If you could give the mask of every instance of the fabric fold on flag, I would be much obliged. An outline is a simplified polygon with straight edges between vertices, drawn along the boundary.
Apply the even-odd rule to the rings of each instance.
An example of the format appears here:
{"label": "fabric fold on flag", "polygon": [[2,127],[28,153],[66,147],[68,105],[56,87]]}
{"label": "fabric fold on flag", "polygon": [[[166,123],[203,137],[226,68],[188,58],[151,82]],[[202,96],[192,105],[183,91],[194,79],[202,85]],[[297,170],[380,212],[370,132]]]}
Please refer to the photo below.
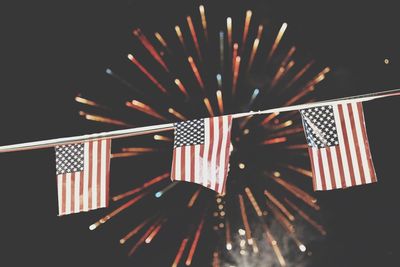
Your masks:
{"label": "fabric fold on flag", "polygon": [[213,190],[221,194],[225,193],[226,180],[229,169],[229,162],[231,143],[231,137],[232,115],[200,119],[179,122],[174,124],[174,144],[171,177],[171,181],[183,181],[197,183]]}
{"label": "fabric fold on flag", "polygon": [[313,183],[314,191],[336,189],[377,182],[377,179],[370,151],[363,111],[363,107],[361,102],[352,102],[354,103],[339,104],[315,107],[300,110],[305,134],[309,148],[308,148],[313,175]]}
{"label": "fabric fold on flag", "polygon": [[59,216],[102,208],[108,206],[109,198],[109,171],[110,163],[111,141],[109,138],[104,140],[92,141],[67,145],[58,146],[55,148],[56,160],[56,170],[57,178],[58,198]]}

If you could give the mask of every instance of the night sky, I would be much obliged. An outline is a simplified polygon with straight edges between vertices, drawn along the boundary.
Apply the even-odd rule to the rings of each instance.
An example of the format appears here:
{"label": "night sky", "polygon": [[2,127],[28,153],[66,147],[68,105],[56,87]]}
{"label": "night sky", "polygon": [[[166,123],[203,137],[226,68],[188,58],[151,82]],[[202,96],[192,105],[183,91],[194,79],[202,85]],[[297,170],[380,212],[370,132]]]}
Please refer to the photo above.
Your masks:
{"label": "night sky", "polygon": [[[185,22],[186,15],[198,12],[198,5],[204,3],[210,22],[216,22],[211,27],[222,29],[227,15],[242,19],[246,10],[251,9],[257,18],[273,25],[276,32],[283,21],[288,23],[287,39],[306,55],[331,68],[332,72],[321,90],[316,93],[320,100],[400,88],[400,52],[398,9],[392,1],[381,1],[371,4],[361,1],[357,3],[346,1],[181,1],[124,1],[24,1],[2,4],[3,16],[2,44],[0,110],[1,121],[0,144],[3,145],[112,130],[117,128],[85,121],[78,114],[80,109],[73,97],[80,93],[101,98],[115,97],[115,101],[123,100],[128,90],[107,80],[105,68],[116,66],[133,82],[132,69],[122,67],[128,53],[134,51],[132,29],[140,27],[148,32],[160,31]],[[176,252],[178,244],[170,236],[181,235],[178,228],[164,235],[163,241],[131,258],[126,257],[127,251],[118,244],[119,238],[157,203],[147,203],[96,231],[89,231],[88,226],[105,214],[104,210],[62,217],[57,217],[57,198],[54,153],[50,148],[42,150],[0,154],[1,192],[1,222],[2,258],[11,259],[11,265],[69,266],[73,265],[102,266],[170,266],[175,254],[167,252],[171,245]],[[313,253],[304,266],[346,267],[351,266],[395,266],[399,261],[399,219],[398,213],[399,163],[399,97],[367,102],[364,107],[370,145],[379,183],[350,189],[315,193],[323,210],[319,215],[328,232],[327,238],[309,245]],[[113,193],[123,192],[127,177],[144,176],[147,171],[156,175],[159,168],[167,169],[171,163],[144,157],[131,164],[132,168],[116,162],[112,179],[125,179]],[[194,266],[211,266],[211,255],[204,240]],[[172,205],[178,200],[176,196],[162,205],[169,212],[176,212]],[[143,79],[138,79],[134,87],[144,88]],[[138,118],[142,126],[156,123]],[[210,243],[216,241],[207,237]]]}

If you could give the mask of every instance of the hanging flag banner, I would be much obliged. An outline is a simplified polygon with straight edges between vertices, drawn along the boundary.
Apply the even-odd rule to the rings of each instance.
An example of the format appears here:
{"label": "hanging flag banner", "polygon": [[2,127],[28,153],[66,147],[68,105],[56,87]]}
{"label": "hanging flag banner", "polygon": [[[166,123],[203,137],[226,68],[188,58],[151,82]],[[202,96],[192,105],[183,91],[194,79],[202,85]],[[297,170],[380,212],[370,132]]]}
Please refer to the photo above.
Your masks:
{"label": "hanging flag banner", "polygon": [[55,147],[56,161],[56,170],[57,178],[58,198],[59,216],[107,207],[109,198],[109,172],[110,162],[111,138],[103,140],[57,146]]}
{"label": "hanging flag banner", "polygon": [[216,191],[221,194],[224,194],[229,162],[231,141],[231,135],[232,115],[186,121],[174,124],[174,144],[171,177],[172,181],[183,181],[197,183]]}
{"label": "hanging flag banner", "polygon": [[341,103],[330,105],[314,107],[300,110],[308,146],[313,175],[313,184],[314,190],[328,190],[348,187],[376,182],[377,180],[372,160],[366,131],[363,110],[362,102],[353,102],[344,104]]}

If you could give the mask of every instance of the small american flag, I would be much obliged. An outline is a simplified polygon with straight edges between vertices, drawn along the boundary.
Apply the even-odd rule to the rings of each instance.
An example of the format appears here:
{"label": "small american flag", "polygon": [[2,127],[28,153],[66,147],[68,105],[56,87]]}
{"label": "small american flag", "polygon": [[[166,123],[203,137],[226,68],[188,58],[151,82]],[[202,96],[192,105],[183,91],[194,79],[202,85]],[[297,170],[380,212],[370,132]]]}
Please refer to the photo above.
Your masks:
{"label": "small american flag", "polygon": [[56,158],[56,167],[58,195],[59,216],[91,210],[108,206],[109,192],[109,176],[110,156],[111,140],[99,140],[67,145],[58,146],[55,148]]}
{"label": "small american flag", "polygon": [[365,125],[362,103],[356,102],[355,103],[328,105],[304,109],[300,111],[309,148],[309,152],[313,175],[313,184],[314,190],[328,190],[348,187],[376,182],[377,180],[371,156]]}
{"label": "small american flag", "polygon": [[230,139],[231,135],[232,116],[221,116],[212,118],[200,119],[181,122],[174,124],[174,143],[173,158],[171,176],[172,180],[191,182],[197,183],[216,191],[221,194],[225,193],[226,178],[228,173],[231,141]]}

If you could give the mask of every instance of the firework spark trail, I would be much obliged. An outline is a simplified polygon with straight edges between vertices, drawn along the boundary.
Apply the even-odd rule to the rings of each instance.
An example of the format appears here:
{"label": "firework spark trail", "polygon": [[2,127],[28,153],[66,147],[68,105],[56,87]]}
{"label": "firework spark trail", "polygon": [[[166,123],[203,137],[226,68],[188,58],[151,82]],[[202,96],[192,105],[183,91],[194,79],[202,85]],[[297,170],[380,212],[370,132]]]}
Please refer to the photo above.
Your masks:
{"label": "firework spark trail", "polygon": [[177,24],[175,27],[175,31],[182,46],[186,54],[187,54],[187,50],[183,37],[180,27]]}
{"label": "firework spark trail", "polygon": [[233,75],[232,91],[232,95],[235,96],[236,94],[237,80],[238,80],[240,64],[241,60],[240,56],[237,56],[235,59]]}
{"label": "firework spark trail", "polygon": [[186,89],[182,83],[179,79],[175,79],[174,81],[175,83],[178,87],[181,92],[187,97],[189,97],[189,96]]}
{"label": "firework spark trail", "polygon": [[187,20],[191,35],[194,43],[199,60],[202,61],[202,57],[199,45],[198,40],[194,26],[192,20],[190,16],[187,16]]}
{"label": "firework spark trail", "polygon": [[163,189],[157,192],[156,191],[155,197],[158,198],[162,197],[163,195],[174,187],[178,184],[177,182],[173,182],[167,186]]}
{"label": "firework spark trail", "polygon": [[234,43],[233,46],[232,61],[232,71],[234,74],[235,66],[236,58],[238,55],[238,49],[239,47],[237,43]]}
{"label": "firework spark trail", "polygon": [[308,144],[298,144],[294,145],[291,145],[284,147],[285,149],[294,150],[304,150],[308,149],[309,145],[308,147]]}
{"label": "firework spark trail", "polygon": [[123,237],[119,241],[121,245],[127,243],[125,242],[141,230],[154,216],[149,218],[148,218],[140,224],[134,228]]}
{"label": "firework spark trail", "polygon": [[159,64],[163,67],[165,71],[169,72],[169,70],[167,66],[154,47],[150,42],[146,36],[142,33],[141,29],[135,29],[133,32],[133,33],[139,40],[142,44],[148,51]]}
{"label": "firework spark trail", "polygon": [[165,89],[151,73],[135,58],[132,54],[128,54],[128,59],[138,67],[142,72],[142,73],[146,75],[151,82],[153,82],[162,93],[167,93],[167,89]]}
{"label": "firework spark trail", "polygon": [[168,111],[171,114],[177,118],[184,121],[184,120],[188,120],[187,119],[185,116],[178,112],[174,109],[173,108],[169,108]]}
{"label": "firework spark trail", "polygon": [[86,99],[88,98],[83,98],[83,97],[78,95],[78,96],[75,97],[75,101],[82,104],[99,108],[104,109],[109,111],[112,109],[108,107],[107,107],[96,102],[92,100]]}
{"label": "firework spark trail", "polygon": [[272,205],[268,202],[266,202],[267,207],[269,208],[274,215],[276,219],[287,232],[289,234],[291,234],[295,232],[295,229],[293,225],[276,207]]}
{"label": "firework spark trail", "polygon": [[266,190],[264,190],[264,193],[267,197],[275,206],[279,208],[282,213],[291,221],[294,221],[295,219],[294,217],[286,207],[274,196],[269,192]]}
{"label": "firework spark trail", "polygon": [[271,83],[271,88],[275,87],[278,82],[286,75],[295,64],[295,61],[291,60],[288,64],[282,67],[281,66],[273,79]]}
{"label": "firework spark trail", "polygon": [[269,54],[268,53],[267,62],[271,59],[271,58],[278,46],[282,38],[287,27],[287,23],[283,23],[274,42]]}
{"label": "firework spark trail", "polygon": [[312,61],[305,65],[293,78],[286,86],[285,89],[287,89],[291,87],[296,81],[300,79],[309,68],[313,65],[315,61],[313,59]]}
{"label": "firework spark trail", "polygon": [[141,102],[136,100],[131,100],[133,101],[127,101],[126,104],[127,107],[132,108],[147,114],[155,118],[165,121],[167,121],[167,119],[163,116],[154,110],[154,109],[147,105]]}
{"label": "firework spark trail", "polygon": [[198,198],[200,193],[201,193],[201,188],[200,188],[198,189],[197,189],[190,199],[187,206],[188,208],[192,208],[194,204]]}
{"label": "firework spark trail", "polygon": [[142,193],[131,200],[122,205],[118,208],[112,212],[102,218],[93,224],[89,226],[90,231],[91,230],[94,230],[98,228],[100,225],[104,224],[109,220],[124,210],[136,203],[149,193],[148,192],[144,192]]}
{"label": "firework spark trail", "polygon": [[142,155],[145,153],[131,152],[117,152],[119,153],[115,153],[111,154],[111,159],[122,158],[133,157]]}
{"label": "firework spark trail", "polygon": [[200,13],[201,17],[202,26],[203,28],[206,41],[208,41],[208,37],[207,24],[205,14],[205,10],[203,5],[200,5],[199,8]]}
{"label": "firework spark trail", "polygon": [[159,150],[155,148],[145,147],[125,147],[121,149],[124,152],[135,152],[139,153],[152,152],[158,151]]}
{"label": "firework spark trail", "polygon": [[214,251],[213,256],[213,260],[212,267],[220,267],[219,253],[218,251]]}
{"label": "firework spark trail", "polygon": [[276,138],[268,139],[263,141],[261,144],[265,145],[269,145],[274,144],[283,143],[287,141],[287,138],[285,137],[278,137]]}
{"label": "firework spark trail", "polygon": [[279,112],[274,112],[276,113],[272,113],[265,118],[260,124],[263,126],[267,124],[275,118],[275,117],[279,115]]}
{"label": "firework spark trail", "polygon": [[307,214],[292,202],[286,198],[285,197],[285,202],[294,210],[304,219],[318,231],[319,231],[321,235],[326,235],[327,233],[323,226],[321,225],[313,219]]}
{"label": "firework spark trail", "polygon": [[163,174],[156,177],[155,177],[142,185],[126,192],[113,197],[113,201],[117,201],[132,195],[140,192],[151,186],[160,182],[164,180],[170,176],[170,174],[171,173],[167,172]]}
{"label": "firework spark trail", "polygon": [[123,121],[117,120],[110,118],[92,114],[85,113],[87,112],[80,111],[79,114],[79,115],[84,117],[87,120],[103,123],[115,125],[120,126],[131,127],[135,127],[134,125],[130,124],[127,123]]}
{"label": "firework spark trail", "polygon": [[226,243],[226,248],[229,252],[232,248],[232,244],[231,231],[230,223],[228,219],[226,217],[225,223],[225,227]]}
{"label": "firework spark trail", "polygon": [[258,248],[256,243],[252,237],[252,234],[251,229],[249,224],[248,219],[246,212],[246,209],[244,203],[243,197],[240,193],[239,195],[239,201],[241,214],[243,222],[245,229],[246,238],[249,245],[251,245],[253,249],[253,252],[256,253],[258,252]]}
{"label": "firework spark trail", "polygon": [[173,262],[172,267],[177,267],[179,263],[183,253],[186,247],[188,240],[188,238],[184,238],[179,248],[176,256]]}
{"label": "firework spark trail", "polygon": [[204,93],[205,87],[203,81],[200,75],[200,73],[192,57],[190,55],[188,58],[188,61],[194,74],[199,85],[203,91]]}
{"label": "firework spark trail", "polygon": [[159,219],[155,221],[142,236],[131,249],[128,254],[128,256],[132,256],[140,246],[144,243],[146,239],[149,235],[155,228],[158,224],[159,223]]}
{"label": "firework spark trail", "polygon": [[156,32],[155,35],[156,38],[166,50],[169,54],[171,54],[171,50],[169,49],[168,45],[165,40],[161,35],[160,33]]}
{"label": "firework spark trail", "polygon": [[145,240],[145,243],[148,244],[152,242],[152,241],[159,232],[167,220],[168,219],[165,219],[161,221],[158,225],[149,235]]}
{"label": "firework spark trail", "polygon": [[210,117],[214,117],[215,115],[210,102],[208,98],[204,98],[203,100],[204,104],[205,105],[208,112],[209,113]]}
{"label": "firework spark trail", "polygon": [[232,48],[232,19],[233,18],[229,17],[226,19],[227,27],[227,33],[228,47],[229,55]]}
{"label": "firework spark trail", "polygon": [[224,33],[225,32],[221,31],[219,33],[219,42],[220,58],[220,62],[221,72],[224,68],[224,52],[225,54],[224,49]]}
{"label": "firework spark trail", "polygon": [[286,266],[286,262],[282,254],[278,245],[278,243],[271,233],[266,224],[264,223],[262,223],[262,225],[264,229],[266,241],[270,244],[276,256],[281,267],[285,267]]}
{"label": "firework spark trail", "polygon": [[246,11],[246,14],[244,27],[242,40],[241,53],[244,51],[248,34],[250,23],[252,15],[252,11],[251,10],[247,10],[249,11]]}
{"label": "firework spark trail", "polygon": [[224,108],[223,101],[222,92],[221,90],[217,90],[216,94],[218,106],[220,114],[221,115],[225,114],[224,113]]}
{"label": "firework spark trail", "polygon": [[313,176],[312,171],[298,167],[288,164],[283,164],[281,165],[289,169],[301,174],[310,178],[314,177]]}
{"label": "firework spark trail", "polygon": [[157,141],[173,142],[173,139],[170,138],[165,136],[156,134],[156,135],[153,136],[153,139]]}
{"label": "firework spark trail", "polygon": [[192,262],[193,257],[196,250],[197,246],[201,233],[204,223],[205,217],[205,213],[204,213],[201,220],[199,225],[195,233],[194,238],[187,257],[185,264],[188,266],[190,266]]}
{"label": "firework spark trail", "polygon": [[259,38],[255,38],[255,40],[254,40],[251,52],[248,63],[247,67],[247,71],[250,71],[254,61],[258,48],[260,40]]}
{"label": "firework spark trail", "polygon": [[250,188],[246,187],[245,190],[246,193],[253,207],[256,212],[257,216],[262,217],[263,215],[263,214],[256,200],[255,199],[253,194],[252,193]]}

